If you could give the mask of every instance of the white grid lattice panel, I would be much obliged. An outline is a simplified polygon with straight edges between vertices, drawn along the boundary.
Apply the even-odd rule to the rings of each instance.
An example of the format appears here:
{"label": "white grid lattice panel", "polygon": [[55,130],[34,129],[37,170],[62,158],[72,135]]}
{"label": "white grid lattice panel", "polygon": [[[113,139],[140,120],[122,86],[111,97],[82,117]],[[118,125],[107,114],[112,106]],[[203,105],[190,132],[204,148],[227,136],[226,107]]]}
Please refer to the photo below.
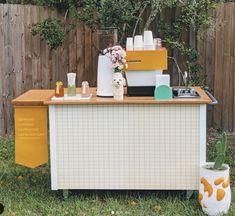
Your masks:
{"label": "white grid lattice panel", "polygon": [[200,158],[200,109],[199,105],[135,105],[55,105],[56,132],[56,155],[57,181],[58,189],[185,189],[198,189],[198,181]]}

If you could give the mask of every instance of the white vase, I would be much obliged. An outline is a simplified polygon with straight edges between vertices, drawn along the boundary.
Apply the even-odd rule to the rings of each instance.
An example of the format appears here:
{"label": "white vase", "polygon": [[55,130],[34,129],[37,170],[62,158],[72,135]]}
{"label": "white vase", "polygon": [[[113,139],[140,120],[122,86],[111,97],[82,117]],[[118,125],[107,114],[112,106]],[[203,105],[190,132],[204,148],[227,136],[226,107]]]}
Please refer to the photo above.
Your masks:
{"label": "white vase", "polygon": [[209,167],[213,167],[214,163],[206,163],[200,167],[200,174],[199,193],[198,200],[202,207],[202,209],[207,215],[214,216],[228,213],[231,201],[231,190],[230,186],[229,167],[227,164],[223,164],[224,170],[217,170],[209,169]]}

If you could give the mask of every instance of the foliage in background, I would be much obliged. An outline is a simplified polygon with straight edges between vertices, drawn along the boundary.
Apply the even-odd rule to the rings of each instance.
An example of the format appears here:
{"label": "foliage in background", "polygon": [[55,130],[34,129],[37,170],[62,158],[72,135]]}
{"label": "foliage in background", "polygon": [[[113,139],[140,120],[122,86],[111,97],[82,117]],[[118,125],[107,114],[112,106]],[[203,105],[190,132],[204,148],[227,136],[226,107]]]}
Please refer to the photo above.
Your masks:
{"label": "foliage in background", "polygon": [[150,1],[146,1],[148,7],[146,8],[150,11],[146,22],[144,28],[144,30],[148,30],[150,26],[150,25],[154,20],[159,13],[165,8],[175,6],[176,3],[180,1],[174,0],[148,0]]}
{"label": "foliage in background", "polygon": [[42,40],[46,41],[52,49],[56,49],[60,46],[61,46],[64,40],[67,33],[70,29],[72,27],[71,25],[67,26],[66,27],[65,23],[58,19],[55,19],[49,18],[35,24],[33,24],[32,29],[31,31],[33,36],[37,35],[39,34]]}
{"label": "foliage in background", "polygon": [[[205,79],[200,78],[200,73],[202,69],[201,65],[199,63],[199,54],[196,48],[196,44],[188,44],[188,42],[183,39],[182,35],[187,32],[197,35],[199,31],[211,25],[212,21],[210,14],[220,0],[8,0],[7,2],[13,3],[32,4],[54,7],[65,10],[70,16],[70,18],[83,22],[89,27],[94,30],[101,27],[116,27],[118,30],[119,41],[121,45],[125,45],[125,37],[140,34],[146,29],[151,29],[151,27],[156,26],[158,33],[165,43],[167,45],[174,50],[178,50],[180,54],[186,62],[186,67],[189,77],[189,85],[205,85]],[[49,30],[46,31],[46,27],[50,28],[49,23],[45,21],[44,25],[38,25],[37,29],[43,39],[47,41],[52,48],[56,48],[60,46],[65,37],[67,30],[62,30],[62,27],[67,25],[65,20],[61,20],[61,22],[51,23],[54,33]],[[163,19],[160,14],[163,10],[171,8],[171,12],[175,14],[175,18],[169,22]]]}
{"label": "foliage in background", "polygon": [[135,23],[140,8],[142,4],[138,1],[133,2],[135,1],[121,0],[102,0],[101,3],[100,7],[98,10],[98,22],[100,27],[109,27],[111,26],[117,28],[118,32],[119,42],[122,45],[126,44],[125,43],[125,39],[127,35],[131,35],[133,30],[133,26]]}
{"label": "foliage in background", "polygon": [[77,20],[82,22],[90,28],[94,30],[97,25],[97,11],[100,6],[100,2],[97,0],[87,0],[83,1],[77,1],[80,3],[75,3],[71,2],[68,9],[71,15],[71,17],[75,18]]}
{"label": "foliage in background", "polygon": [[[164,40],[165,43],[174,50],[178,50],[179,52],[185,60],[189,77],[188,81],[189,85],[204,85],[204,80],[201,80],[200,73],[202,69],[199,63],[199,54],[194,45],[186,45],[186,42],[182,40],[182,33],[191,31],[196,34],[203,27],[209,26],[211,22],[211,18],[209,12],[216,6],[217,0],[202,0],[198,1],[194,0],[125,0],[105,0],[95,1],[91,0],[81,1],[77,1],[71,0],[67,1],[45,0],[40,0],[43,5],[47,4],[50,6],[63,7],[69,11],[72,17],[83,22],[92,29],[95,29],[101,27],[116,27],[118,30],[119,42],[121,45],[125,44],[125,38],[132,35],[141,34],[144,30],[149,29],[151,25],[156,25],[158,32]],[[160,13],[167,8],[173,8],[172,11],[178,9],[178,14],[173,22],[168,23],[160,18]]]}
{"label": "foliage in background", "polygon": [[179,51],[179,52],[184,58],[186,62],[188,74],[189,74],[189,84],[194,86],[195,85],[205,86],[205,81],[200,79],[200,73],[202,69],[201,65],[199,63],[199,57],[200,55],[196,48],[196,44],[192,45],[186,45],[185,41],[182,40],[182,34],[185,32],[193,32],[197,37],[198,31],[202,28],[209,27],[212,22],[212,18],[210,15],[211,10],[216,8],[218,1],[210,1],[206,0],[194,1],[190,1],[184,0],[186,1],[179,1],[175,6],[179,8],[180,12],[173,23],[168,23],[164,20],[157,20],[157,27],[158,31],[161,35],[164,40],[170,47]]}
{"label": "foliage in background", "polygon": [[35,4],[36,2],[36,0],[35,1],[31,0],[0,0],[0,3],[17,4]]}
{"label": "foliage in background", "polygon": [[[36,5],[49,6],[56,7],[65,8],[65,6],[68,6],[68,2],[72,1],[70,0],[0,0],[0,3],[18,4],[27,4]],[[75,0],[74,0],[74,2],[78,2]]]}

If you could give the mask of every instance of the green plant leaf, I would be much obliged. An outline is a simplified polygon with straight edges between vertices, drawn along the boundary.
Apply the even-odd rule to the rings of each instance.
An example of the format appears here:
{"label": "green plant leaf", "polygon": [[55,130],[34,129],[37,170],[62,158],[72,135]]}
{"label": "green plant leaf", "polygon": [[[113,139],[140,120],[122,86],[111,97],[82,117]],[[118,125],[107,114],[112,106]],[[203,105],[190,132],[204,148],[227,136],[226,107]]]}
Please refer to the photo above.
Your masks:
{"label": "green plant leaf", "polygon": [[222,143],[220,140],[216,142],[216,148],[217,154],[221,153],[222,151],[222,147],[221,149]]}
{"label": "green plant leaf", "polygon": [[217,156],[213,167],[214,170],[218,170],[221,169],[223,164],[225,160],[225,154],[221,154]]}
{"label": "green plant leaf", "polygon": [[217,169],[215,170],[221,169],[222,166],[225,161],[226,148],[227,144],[227,137],[226,133],[223,133],[222,139],[218,141],[217,140],[216,147],[216,156],[217,154],[215,161],[215,163],[213,169]]}

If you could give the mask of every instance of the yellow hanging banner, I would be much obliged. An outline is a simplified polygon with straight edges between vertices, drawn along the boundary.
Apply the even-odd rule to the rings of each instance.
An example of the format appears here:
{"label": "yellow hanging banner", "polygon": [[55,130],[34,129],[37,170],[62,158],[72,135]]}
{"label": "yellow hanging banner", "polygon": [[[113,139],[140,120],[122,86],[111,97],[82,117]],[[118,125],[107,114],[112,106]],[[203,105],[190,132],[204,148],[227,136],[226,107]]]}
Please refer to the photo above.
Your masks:
{"label": "yellow hanging banner", "polygon": [[48,106],[15,106],[15,161],[16,163],[30,168],[34,168],[38,166],[42,165],[48,162]]}

